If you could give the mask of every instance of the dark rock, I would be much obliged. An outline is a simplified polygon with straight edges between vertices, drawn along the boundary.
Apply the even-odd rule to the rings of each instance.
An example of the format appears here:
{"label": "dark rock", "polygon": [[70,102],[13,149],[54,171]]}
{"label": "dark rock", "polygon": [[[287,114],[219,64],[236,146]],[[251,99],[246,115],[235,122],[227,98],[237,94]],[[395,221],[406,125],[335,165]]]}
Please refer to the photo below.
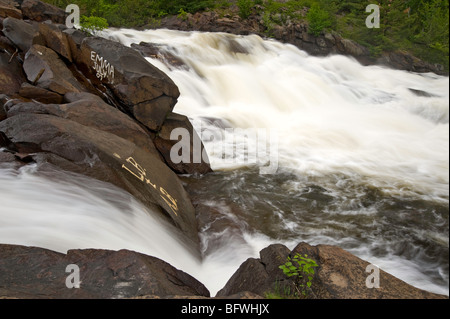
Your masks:
{"label": "dark rock", "polygon": [[67,29],[62,32],[66,35],[66,37],[67,41],[70,48],[71,55],[74,61],[75,61],[80,64],[80,59],[81,45],[82,41],[87,37],[87,34],[79,30],[75,29]]}
{"label": "dark rock", "polygon": [[0,163],[16,163],[16,159],[14,155],[12,153],[2,152],[0,150]]}
{"label": "dark rock", "polygon": [[423,91],[424,90],[420,90],[409,88],[409,92],[410,91],[415,95],[421,97],[437,97],[439,96]]}
{"label": "dark rock", "polygon": [[140,52],[144,57],[156,58],[163,63],[170,69],[175,68],[189,70],[188,66],[179,58],[167,51],[162,49],[160,45],[155,44],[151,43],[142,42],[139,44],[132,44],[131,47],[136,50]]}
{"label": "dark rock", "polygon": [[66,14],[64,10],[50,4],[37,0],[23,0],[21,7],[23,15],[31,20],[39,22],[43,22],[47,20],[50,20],[56,23],[64,24],[66,19]]}
{"label": "dark rock", "polygon": [[[170,295],[199,296],[209,297],[209,292],[204,285],[191,276],[173,267],[169,264],[157,258],[126,250],[115,251],[103,250],[68,250],[67,255],[40,248],[18,246],[12,245],[0,245],[0,297],[28,299],[110,299],[136,298],[140,296],[151,295],[163,298]],[[65,272],[68,265],[74,265],[78,267],[81,282],[79,288],[68,289],[65,283],[72,271]]]}
{"label": "dark rock", "polygon": [[178,88],[171,79],[158,69],[150,64],[140,53],[133,49],[112,41],[100,38],[89,37],[84,39],[81,46],[81,59],[86,68],[90,70],[91,74],[99,79],[101,83],[110,89],[128,112],[136,117],[142,124],[146,125],[153,130],[158,130],[164,121],[168,111],[172,110],[180,94]]}
{"label": "dark rock", "polygon": [[3,22],[3,32],[7,38],[11,40],[11,42],[15,44],[21,51],[26,52],[29,50],[32,45],[33,39],[37,31],[36,27],[24,21],[8,17]]}
{"label": "dark rock", "polygon": [[154,131],[159,131],[164,122],[176,103],[176,99],[164,95],[147,102],[140,103],[135,105],[133,109],[133,115],[143,124],[150,129]]}
{"label": "dark rock", "polygon": [[0,18],[5,18],[10,17],[18,19],[22,19],[22,12],[11,3],[12,2],[0,0]]}
{"label": "dark rock", "polygon": [[220,297],[227,296],[236,294],[240,292],[247,291],[263,296],[272,291],[278,288],[276,283],[284,281],[285,277],[281,269],[277,268],[286,261],[286,259],[290,252],[288,248],[282,245],[273,245],[268,247],[260,252],[260,259],[250,258],[240,266],[236,273],[232,276],[223,289],[218,292],[216,296]]}
{"label": "dark rock", "polygon": [[[191,247],[198,249],[199,240],[194,208],[178,177],[156,156],[138,147],[133,143],[115,135],[65,119],[45,114],[37,114],[21,113],[0,122],[0,128],[16,145],[20,142],[35,146],[29,149],[28,153],[42,153],[46,154],[50,153],[62,159],[58,163],[63,170],[82,174],[106,182],[113,184],[127,191],[151,210],[165,219],[181,230],[184,235],[186,244],[191,242]],[[41,160],[45,161],[46,157],[35,158],[39,165]],[[65,161],[72,165],[64,166]],[[19,153],[27,153],[20,149]]]}
{"label": "dark rock", "polygon": [[237,271],[223,289],[217,295],[224,296],[242,291],[249,291],[263,296],[267,293],[285,294],[290,292],[291,297],[294,290],[293,279],[284,275],[278,267],[286,262],[286,256],[293,257],[297,254],[306,255],[319,265],[315,269],[311,288],[308,292],[307,298],[316,299],[445,299],[449,297],[424,291],[414,287],[385,272],[380,269],[380,288],[368,288],[365,283],[371,272],[365,272],[369,263],[338,247],[325,245],[311,246],[305,243],[301,243],[291,252],[285,247],[281,245],[273,245],[260,252],[261,259],[248,259]]}
{"label": "dark rock", "polygon": [[2,49],[10,54],[13,54],[17,49],[13,43],[6,37],[2,35],[0,35],[0,51]]}
{"label": "dark rock", "polygon": [[370,53],[368,49],[361,45],[360,45],[354,41],[347,39],[343,39],[339,42],[341,42],[343,49],[342,53],[356,57],[364,56],[368,56]]}
{"label": "dark rock", "polygon": [[37,87],[25,82],[22,85],[19,92],[19,95],[25,98],[30,99],[46,104],[50,104],[54,103],[58,104],[63,102],[63,96],[45,89]]}
{"label": "dark rock", "polygon": [[45,42],[45,46],[53,50],[61,56],[72,62],[72,56],[67,34],[62,32],[56,25],[47,23],[40,23],[39,26],[39,32]]}
{"label": "dark rock", "polygon": [[0,94],[0,122],[7,118],[6,112],[4,106],[7,102],[8,101],[8,97],[4,94]]}
{"label": "dark rock", "polygon": [[17,151],[17,149],[13,142],[8,138],[4,132],[0,131],[0,148],[4,148],[10,151],[15,152]]}
{"label": "dark rock", "polygon": [[105,103],[101,98],[95,95],[87,93],[67,93],[64,98],[67,103],[62,105],[54,104],[47,105],[35,103],[19,103],[10,108],[8,112],[8,118],[23,113],[47,114],[71,120],[83,125],[98,129],[113,134],[129,141],[135,144],[139,147],[155,156],[160,156],[154,145],[152,140],[145,130],[132,119],[122,112]]}
{"label": "dark rock", "polygon": [[6,53],[0,51],[0,93],[12,96],[18,93],[23,82],[27,81],[26,80],[23,73],[21,65],[18,60]]}
{"label": "dark rock", "polygon": [[34,44],[25,57],[23,68],[30,83],[42,88],[52,91],[61,95],[71,92],[80,92],[85,91],[84,87],[79,83],[65,64],[53,50],[43,46]]}
{"label": "dark rock", "polygon": [[413,72],[424,73],[429,72],[433,72],[442,75],[446,75],[443,69],[438,66],[423,61],[418,58],[407,52],[401,51],[397,51],[395,52],[384,53],[382,57],[377,60],[379,64],[388,66],[397,69]]}
{"label": "dark rock", "polygon": [[[166,162],[176,173],[183,174],[204,174],[212,172],[207,154],[203,144],[200,138],[187,117],[179,114],[171,113],[167,118],[162,128],[155,139],[155,145],[158,149],[166,161]],[[189,133],[189,140],[187,144],[189,153],[189,162],[174,163],[171,158],[171,152],[174,146],[181,141],[183,137],[178,137],[177,135],[178,140],[171,140],[171,133],[177,129],[183,129]],[[195,151],[198,154],[194,154]]]}

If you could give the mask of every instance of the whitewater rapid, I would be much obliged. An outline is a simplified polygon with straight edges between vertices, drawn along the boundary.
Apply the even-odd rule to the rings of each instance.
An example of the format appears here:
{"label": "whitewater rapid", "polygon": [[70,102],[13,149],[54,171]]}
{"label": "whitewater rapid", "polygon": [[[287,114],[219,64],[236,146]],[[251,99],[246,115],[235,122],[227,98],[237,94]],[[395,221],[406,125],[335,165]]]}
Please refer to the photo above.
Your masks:
{"label": "whitewater rapid", "polygon": [[[43,247],[63,252],[76,248],[130,249],[158,257],[187,272],[203,282],[214,295],[248,257],[257,257],[260,250],[272,243],[284,243],[291,249],[303,239],[312,244],[336,244],[417,287],[448,295],[449,109],[449,78],[430,74],[418,74],[373,66],[365,67],[344,56],[312,57],[292,46],[254,36],[161,30],[139,31],[122,29],[106,31],[103,36],[128,45],[143,42],[152,43],[184,63],[177,67],[160,59],[148,58],[150,62],[170,76],[179,87],[181,95],[174,111],[189,116],[201,136],[203,131],[220,132],[221,140],[204,140],[213,167],[218,175],[198,179],[207,187],[191,186],[204,197],[204,204],[214,207],[241,229],[243,236],[237,237],[227,228],[218,233],[203,229],[200,235],[204,247],[219,239],[221,243],[215,250],[209,251],[201,262],[188,252],[171,227],[158,220],[130,196],[113,187],[78,176],[50,179],[29,167],[18,172],[4,167],[0,169],[0,242]],[[247,151],[262,142],[235,129],[226,132],[225,128],[264,129],[277,136],[278,171],[273,175],[260,176],[254,166],[265,166],[267,161],[249,165]],[[248,145],[242,151],[218,147],[218,143]],[[226,199],[241,206],[245,213],[237,216]],[[123,208],[109,198],[125,198],[129,205]],[[418,222],[411,218],[417,213],[425,218]],[[430,256],[435,251],[448,256]],[[403,241],[412,243],[405,250]],[[417,90],[427,93],[418,97]]]}

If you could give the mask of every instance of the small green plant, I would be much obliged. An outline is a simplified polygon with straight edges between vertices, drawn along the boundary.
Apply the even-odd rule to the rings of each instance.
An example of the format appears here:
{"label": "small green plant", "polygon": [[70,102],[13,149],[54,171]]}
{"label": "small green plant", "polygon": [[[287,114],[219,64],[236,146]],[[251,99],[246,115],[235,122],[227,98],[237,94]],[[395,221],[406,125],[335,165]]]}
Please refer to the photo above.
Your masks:
{"label": "small green plant", "polygon": [[188,17],[188,12],[187,12],[182,8],[180,8],[178,16],[178,18],[184,21],[187,21]]}
{"label": "small green plant", "polygon": [[315,273],[314,267],[318,267],[316,262],[312,259],[308,258],[308,255],[297,254],[292,258],[288,256],[286,263],[278,267],[283,271],[286,276],[291,277],[295,277],[294,283],[298,293],[300,293],[305,296],[307,295],[307,289],[311,288],[312,284],[313,277]]}
{"label": "small green plant", "polygon": [[99,31],[100,32],[108,28],[110,26],[109,25],[106,19],[100,17],[92,16],[88,17],[84,16],[82,16],[80,20],[81,30],[85,32],[87,32],[93,35],[97,35]]}

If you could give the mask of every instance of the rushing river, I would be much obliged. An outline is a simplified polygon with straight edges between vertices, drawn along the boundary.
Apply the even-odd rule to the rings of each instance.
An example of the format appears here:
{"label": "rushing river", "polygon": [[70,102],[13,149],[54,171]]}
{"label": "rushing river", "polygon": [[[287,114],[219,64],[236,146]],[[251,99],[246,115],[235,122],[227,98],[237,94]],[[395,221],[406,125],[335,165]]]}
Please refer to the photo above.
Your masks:
{"label": "rushing river", "polygon": [[283,243],[293,249],[298,242],[337,245],[417,287],[449,295],[449,78],[428,74],[417,74],[372,66],[365,67],[344,56],[312,57],[292,46],[254,36],[243,37],[224,34],[166,31],[109,30],[104,36],[128,45],[143,42],[154,43],[170,59],[178,61],[175,66],[160,59],[147,58],[150,62],[168,74],[180,88],[181,96],[174,111],[189,116],[204,141],[215,173],[201,177],[189,176],[182,177],[194,199],[202,205],[211,207],[223,221],[221,230],[204,224],[200,232],[205,259],[200,262],[191,257],[167,225],[145,213],[145,208],[129,198],[129,206],[120,209],[106,198],[129,196],[118,190],[81,177],[70,177],[71,183],[53,181],[35,173],[32,166],[18,172],[6,168],[0,169],[0,242],[40,246],[64,252],[73,248],[88,248],[132,249],[159,257],[199,279],[215,294],[247,258],[258,256],[259,250],[272,243]]}

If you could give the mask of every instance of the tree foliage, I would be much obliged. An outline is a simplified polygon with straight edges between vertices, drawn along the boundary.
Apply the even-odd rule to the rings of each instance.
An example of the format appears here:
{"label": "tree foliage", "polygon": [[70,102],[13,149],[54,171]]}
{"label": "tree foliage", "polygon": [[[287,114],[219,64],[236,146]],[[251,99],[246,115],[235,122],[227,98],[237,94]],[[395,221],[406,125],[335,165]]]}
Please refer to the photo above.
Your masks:
{"label": "tree foliage", "polygon": [[[448,71],[449,65],[449,0],[289,0],[97,0],[45,0],[51,3],[63,8],[72,3],[79,5],[82,13],[87,16],[96,16],[106,19],[111,26],[120,27],[140,27],[148,25],[155,25],[159,19],[167,15],[177,15],[185,19],[187,14],[209,9],[231,10],[234,4],[238,9],[240,17],[245,20],[255,13],[260,15],[259,19],[266,27],[268,36],[276,26],[296,22],[308,21],[310,27],[309,32],[317,36],[323,31],[332,30],[369,48],[375,58],[385,51],[406,50],[429,62],[443,64]],[[365,10],[368,4],[378,3],[381,11],[381,27],[377,29],[370,29],[366,27],[365,22],[368,14]]]}

